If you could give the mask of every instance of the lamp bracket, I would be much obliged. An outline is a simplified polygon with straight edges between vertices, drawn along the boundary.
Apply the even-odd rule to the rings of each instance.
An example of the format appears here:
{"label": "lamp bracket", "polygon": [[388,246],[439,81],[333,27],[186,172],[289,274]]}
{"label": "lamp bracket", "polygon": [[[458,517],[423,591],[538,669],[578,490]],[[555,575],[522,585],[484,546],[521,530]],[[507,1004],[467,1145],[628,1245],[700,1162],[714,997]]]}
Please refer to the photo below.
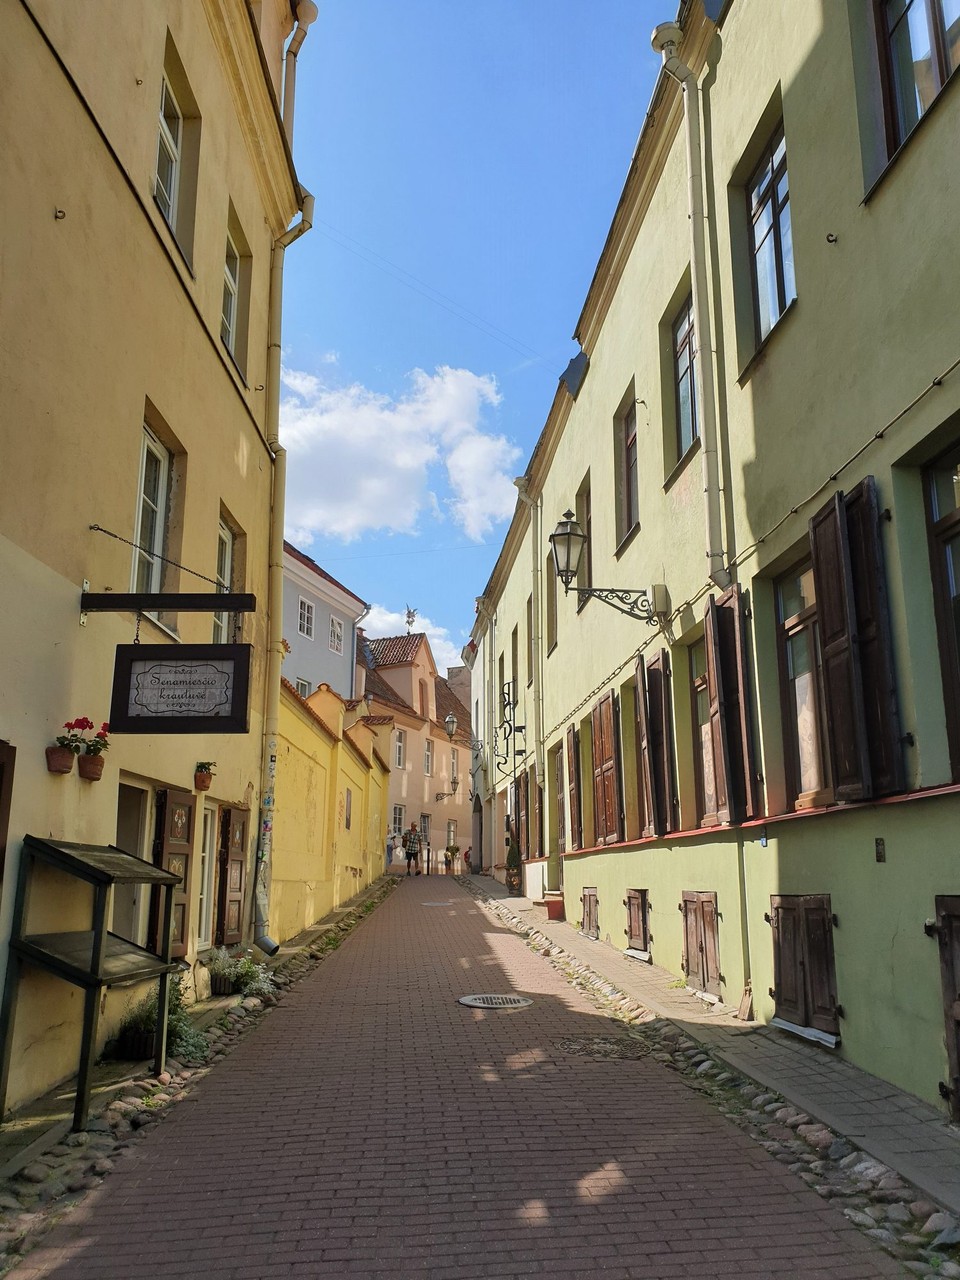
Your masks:
{"label": "lamp bracket", "polygon": [[653,611],[650,594],[647,588],[633,589],[591,588],[576,588],[578,605],[583,605],[589,598],[599,598],[607,604],[628,616],[643,620],[649,625],[655,627],[662,625],[662,618]]}

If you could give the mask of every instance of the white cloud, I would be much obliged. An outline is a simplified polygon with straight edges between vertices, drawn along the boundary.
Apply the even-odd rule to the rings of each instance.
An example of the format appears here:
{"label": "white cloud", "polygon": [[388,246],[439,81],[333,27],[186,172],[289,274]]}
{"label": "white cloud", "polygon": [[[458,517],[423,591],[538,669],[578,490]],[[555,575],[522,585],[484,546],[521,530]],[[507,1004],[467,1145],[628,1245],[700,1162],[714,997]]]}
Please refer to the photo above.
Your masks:
{"label": "white cloud", "polygon": [[[441,518],[444,510],[472,541],[481,541],[494,525],[511,516],[517,496],[510,476],[521,451],[502,435],[485,430],[484,415],[501,403],[494,377],[441,366],[432,374],[413,370],[408,393],[395,399],[357,384],[335,387],[314,374],[285,368],[282,378],[287,391],[281,406],[281,436],[289,455],[287,491],[288,537],[308,546],[314,534],[330,535],[349,541],[366,532],[415,533],[421,514]],[[443,477],[451,495],[438,499],[435,492]]]}
{"label": "white cloud", "polygon": [[[418,615],[413,628],[415,632],[425,632],[434,658],[441,675],[450,667],[462,665],[461,648],[451,639],[449,630],[432,622],[428,617]],[[392,611],[381,605],[374,604],[360,625],[370,639],[407,633],[405,613]]]}

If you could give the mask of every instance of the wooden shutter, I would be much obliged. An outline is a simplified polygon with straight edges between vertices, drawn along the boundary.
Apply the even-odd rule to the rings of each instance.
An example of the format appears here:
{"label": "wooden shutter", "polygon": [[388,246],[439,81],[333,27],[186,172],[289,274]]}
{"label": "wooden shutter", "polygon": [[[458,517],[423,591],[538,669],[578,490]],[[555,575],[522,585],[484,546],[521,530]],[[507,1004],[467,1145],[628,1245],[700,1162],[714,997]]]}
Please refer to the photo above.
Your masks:
{"label": "wooden shutter", "polygon": [[567,731],[566,740],[568,785],[570,816],[570,850],[579,850],[582,845],[582,825],[580,805],[580,781],[578,757],[579,753],[579,735],[572,724]]}
{"label": "wooden shutter", "polygon": [[566,851],[565,794],[563,751],[562,747],[555,752],[555,785],[557,801],[557,824],[558,852],[562,853]]}
{"label": "wooden shutter", "polygon": [[682,968],[693,986],[699,989],[701,985],[700,976],[701,955],[700,950],[700,924],[698,906],[698,896],[696,892],[683,891],[681,907],[683,915],[683,947]]}
{"label": "wooden shutter", "polygon": [[869,475],[844,497],[859,646],[867,743],[874,794],[889,794],[903,789],[904,779],[899,713],[898,709],[885,575],[875,479]]}
{"label": "wooden shutter", "polygon": [[583,908],[582,917],[582,932],[592,938],[599,938],[597,887],[583,888],[581,899]]}
{"label": "wooden shutter", "polygon": [[954,1121],[960,1120],[960,896],[938,895],[935,899],[937,933],[940,958],[941,980],[949,1074],[951,1115]]}
{"label": "wooden shutter", "polygon": [[757,817],[760,811],[753,739],[745,603],[739,584],[734,584],[718,598],[715,615],[719,638],[720,659],[726,706],[727,745],[730,771],[730,820],[735,822]]}
{"label": "wooden shutter", "polygon": [[623,841],[625,837],[625,821],[622,773],[621,738],[621,716],[620,699],[617,694],[611,692],[610,699],[611,712],[610,717],[610,779],[613,813],[612,835],[615,842]]}
{"label": "wooden shutter", "polygon": [[598,845],[606,843],[606,816],[604,794],[604,757],[602,716],[601,712],[602,702],[593,707],[591,714],[591,757],[593,784],[594,844]]}
{"label": "wooden shutter", "polygon": [[[715,820],[721,823],[731,822],[730,798],[732,787],[727,728],[727,710],[719,624],[715,599],[711,594],[706,601],[704,631],[707,691],[709,704],[709,716],[716,803]],[[704,815],[707,821],[714,815]]]}
{"label": "wooden shutter", "polygon": [[773,943],[775,1015],[795,1025],[805,1025],[805,1011],[802,964],[802,924],[800,907],[797,898],[774,895],[771,899],[771,916]]}
{"label": "wooden shutter", "polygon": [[220,840],[218,863],[219,878],[216,941],[218,945],[229,946],[239,944],[242,940],[243,903],[246,874],[246,841],[248,810],[224,809],[221,817]]}
{"label": "wooden shutter", "polygon": [[699,893],[699,907],[701,919],[701,935],[703,947],[703,959],[702,970],[703,984],[702,991],[720,996],[720,976],[717,897],[716,893]]}
{"label": "wooden shutter", "polygon": [[628,889],[626,901],[628,921],[626,930],[629,948],[645,951],[649,950],[647,938],[646,890]]}
{"label": "wooden shutter", "polygon": [[527,776],[525,772],[515,783],[516,837],[522,858],[528,858],[528,848],[527,801]]}
{"label": "wooden shutter", "polygon": [[647,664],[648,704],[648,720],[653,768],[653,781],[658,815],[662,815],[662,830],[656,834],[674,830],[676,825],[676,808],[672,748],[672,721],[669,682],[670,669],[668,651],[662,648]]}
{"label": "wooden shutter", "polygon": [[621,839],[619,770],[617,766],[615,696],[611,691],[592,710],[592,743],[594,786],[595,840],[596,844],[612,844]]}
{"label": "wooden shutter", "polygon": [[636,707],[638,790],[641,813],[641,832],[644,837],[664,834],[663,815],[658,807],[656,789],[654,785],[654,768],[648,704],[648,693],[645,667],[642,655],[637,656],[635,677],[636,693],[635,699]]}
{"label": "wooden shutter", "polygon": [[835,796],[838,801],[863,800],[873,795],[867,742],[854,593],[843,495],[838,493],[808,522],[817,605],[826,714]]}
{"label": "wooden shutter", "polygon": [[163,868],[181,877],[180,883],[175,890],[173,904],[172,957],[179,958],[186,954],[188,943],[190,900],[190,871],[194,840],[194,831],[197,801],[195,795],[168,790],[166,794],[161,863]]}
{"label": "wooden shutter", "polygon": [[839,1034],[832,919],[829,896],[807,896],[802,898],[805,992],[807,1003],[807,1025],[830,1034]]}
{"label": "wooden shutter", "polygon": [[532,783],[533,799],[533,822],[531,834],[531,857],[540,858],[543,854],[543,790],[536,780],[535,770],[531,770],[529,774]]}

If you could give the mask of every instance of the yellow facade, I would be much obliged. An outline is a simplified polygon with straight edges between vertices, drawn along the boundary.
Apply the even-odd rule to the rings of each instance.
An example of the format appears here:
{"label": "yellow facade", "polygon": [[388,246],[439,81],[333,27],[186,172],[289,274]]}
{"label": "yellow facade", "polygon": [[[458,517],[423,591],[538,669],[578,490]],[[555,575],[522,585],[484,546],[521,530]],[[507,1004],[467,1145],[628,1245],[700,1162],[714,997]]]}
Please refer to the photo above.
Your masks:
{"label": "yellow facade", "polygon": [[[683,895],[715,893],[719,968],[708,994],[736,1007],[749,985],[756,1015],[766,1021],[783,1012],[787,982],[774,974],[774,928],[782,899],[818,901],[835,960],[827,1037],[836,1052],[916,1093],[956,1109],[957,1029],[951,1024],[945,916],[960,890],[955,849],[960,761],[947,729],[959,710],[950,683],[957,657],[946,579],[951,535],[932,526],[933,476],[942,475],[948,524],[950,460],[930,470],[960,439],[957,297],[960,268],[951,242],[959,176],[951,159],[958,122],[957,76],[946,75],[910,136],[891,142],[884,121],[885,49],[869,6],[732,0],[714,26],[697,3],[687,7],[676,56],[692,68],[701,113],[694,133],[703,159],[694,182],[703,213],[702,289],[695,299],[698,413],[706,374],[715,386],[717,485],[711,491],[704,428],[685,452],[678,445],[678,319],[697,277],[683,91],[668,69],[661,75],[577,329],[589,366],[581,385],[561,383],[521,485],[522,498],[480,606],[474,631],[473,694],[483,709],[484,860],[501,862],[505,828],[520,816],[512,776],[496,762],[505,735],[504,687],[528,730],[517,774],[544,788],[544,857],[525,864],[524,883],[532,897],[562,886],[568,921],[580,922],[584,892],[596,889],[599,939],[626,948],[630,889],[648,894],[647,947],[633,946],[695,986]],[[880,548],[887,609],[866,602],[875,580],[853,555],[849,592],[855,686],[870,717],[884,697],[863,673],[873,616],[889,619],[895,694],[895,784],[843,789],[844,769],[862,778],[880,739],[856,733],[828,691],[823,657],[814,659],[819,698],[802,703],[794,637],[803,623],[817,651],[829,592],[818,590],[815,615],[784,613],[784,574],[811,557],[810,521],[839,492],[852,495],[873,476],[880,515],[869,527]],[[707,760],[696,663],[706,609],[730,583],[739,585],[744,608],[743,695],[732,698],[752,749],[756,808],[728,822],[707,816],[703,775]],[[667,747],[677,801],[665,835],[645,835],[641,734],[636,667],[665,650]],[[770,331],[759,329],[758,264],[767,205],[747,203],[766,148],[779,164],[776,199],[790,205],[789,249],[796,297],[784,286]],[[613,694],[619,812],[612,823],[594,813],[595,708]],[[554,580],[548,537],[568,507],[589,528],[590,562],[567,596]],[[666,587],[664,615],[652,627],[591,597],[578,604],[575,587],[648,589]],[[576,732],[583,837],[573,849],[568,732]],[[626,497],[625,425],[636,419],[636,485]],[[719,544],[710,545],[708,492],[715,494]],[[833,742],[861,750],[859,766],[833,748]],[[816,1020],[789,1023],[808,1036]]]}
{"label": "yellow facade", "polygon": [[[5,244],[0,301],[3,468],[0,472],[0,575],[6,607],[0,624],[4,669],[0,700],[3,783],[9,794],[0,921],[0,967],[5,963],[22,835],[122,846],[143,859],[155,857],[158,811],[180,794],[189,802],[182,950],[190,964],[218,928],[218,839],[223,812],[243,815],[243,899],[238,928],[248,938],[260,802],[268,611],[268,547],[275,467],[266,427],[268,295],[273,244],[298,212],[299,194],[279,116],[280,46],[291,25],[289,6],[274,0],[256,6],[269,40],[266,54],[242,0],[166,1],[152,5],[62,4],[57,0],[14,0],[0,14],[4,171],[0,199]],[[115,646],[135,639],[135,617],[103,612],[80,616],[80,591],[127,592],[138,588],[133,541],[149,542],[143,467],[155,465],[159,536],[153,591],[215,591],[220,534],[231,543],[230,588],[255,594],[259,606],[216,637],[252,645],[248,733],[228,735],[114,735],[100,782],[47,773],[43,751],[72,719],[108,720]],[[79,1040],[79,994],[65,983],[30,972],[20,990],[8,1107],[75,1071]],[[89,927],[88,903],[67,883],[35,888],[27,929]],[[212,613],[182,613],[142,619],[138,637],[145,644],[210,643],[215,637]],[[164,82],[175,87],[180,118],[172,124],[180,164],[176,208],[165,213],[157,186]],[[113,927],[143,943],[149,930],[148,902],[117,891]],[[227,234],[240,252],[232,331],[222,336]],[[194,792],[195,764],[216,760],[212,789],[204,796]],[[114,993],[101,1023],[101,1039],[114,1030],[126,996]]]}

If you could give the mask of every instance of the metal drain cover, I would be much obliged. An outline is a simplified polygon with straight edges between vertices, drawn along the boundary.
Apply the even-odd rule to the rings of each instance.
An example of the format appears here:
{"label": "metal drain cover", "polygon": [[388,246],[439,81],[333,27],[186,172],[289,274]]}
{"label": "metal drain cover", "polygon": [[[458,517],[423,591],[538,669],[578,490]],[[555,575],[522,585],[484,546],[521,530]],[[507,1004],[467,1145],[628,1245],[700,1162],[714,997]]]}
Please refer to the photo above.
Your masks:
{"label": "metal drain cover", "polygon": [[533,1000],[522,996],[495,994],[474,994],[460,997],[458,1002],[463,1005],[474,1008],[493,1008],[498,1009],[519,1008],[531,1005]]}
{"label": "metal drain cover", "polygon": [[623,1059],[634,1060],[644,1057],[649,1053],[649,1045],[625,1035],[615,1037],[588,1037],[566,1038],[556,1041],[556,1047],[564,1053],[599,1060]]}

